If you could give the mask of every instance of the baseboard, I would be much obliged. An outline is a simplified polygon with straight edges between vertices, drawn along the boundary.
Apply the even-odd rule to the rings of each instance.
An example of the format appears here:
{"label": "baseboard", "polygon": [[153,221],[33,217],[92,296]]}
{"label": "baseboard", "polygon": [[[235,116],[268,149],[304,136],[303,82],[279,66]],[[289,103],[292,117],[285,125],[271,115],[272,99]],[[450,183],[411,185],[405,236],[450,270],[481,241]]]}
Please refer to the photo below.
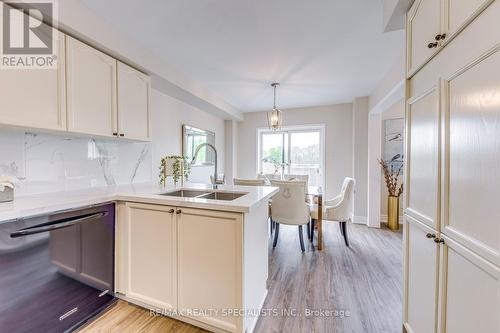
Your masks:
{"label": "baseboard", "polygon": [[[387,223],[388,219],[387,215],[383,214],[381,214],[380,217],[380,223]],[[399,218],[399,224],[403,224],[403,215],[400,215]]]}
{"label": "baseboard", "polygon": [[356,224],[367,224],[367,217],[365,216],[354,216],[353,220],[352,222]]}

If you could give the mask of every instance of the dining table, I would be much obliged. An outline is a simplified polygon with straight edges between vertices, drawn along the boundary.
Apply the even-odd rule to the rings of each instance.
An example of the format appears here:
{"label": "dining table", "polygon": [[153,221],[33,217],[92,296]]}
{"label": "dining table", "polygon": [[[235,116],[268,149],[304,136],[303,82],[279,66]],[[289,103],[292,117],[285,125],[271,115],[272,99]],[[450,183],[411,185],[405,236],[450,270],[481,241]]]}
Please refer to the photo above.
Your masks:
{"label": "dining table", "polygon": [[[323,237],[322,233],[323,229],[322,222],[323,218],[323,192],[321,186],[308,186],[306,195],[313,198],[311,199],[314,200],[310,203],[318,206],[318,217],[316,222],[317,230],[317,249],[321,251],[323,248]],[[314,234],[314,230],[311,230],[311,233]]]}

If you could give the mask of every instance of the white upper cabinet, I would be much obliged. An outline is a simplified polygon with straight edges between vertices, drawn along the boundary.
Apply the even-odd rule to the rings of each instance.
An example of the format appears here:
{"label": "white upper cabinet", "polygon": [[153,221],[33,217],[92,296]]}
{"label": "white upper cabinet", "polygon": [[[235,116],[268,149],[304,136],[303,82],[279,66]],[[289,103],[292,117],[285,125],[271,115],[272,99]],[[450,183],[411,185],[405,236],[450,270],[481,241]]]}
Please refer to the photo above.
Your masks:
{"label": "white upper cabinet", "polygon": [[446,34],[450,37],[456,33],[483,10],[486,6],[490,4],[494,0],[444,0],[445,2],[444,19]]}
{"label": "white upper cabinet", "polygon": [[65,35],[53,29],[53,37],[57,39],[55,54],[57,57],[57,68],[53,69],[0,69],[0,124],[26,127],[31,128],[38,128],[54,130],[66,130],[65,82]]}
{"label": "white upper cabinet", "polygon": [[439,194],[438,190],[439,182],[439,88],[437,84],[422,95],[411,98],[407,103],[407,125],[408,129],[407,140],[407,181],[406,212],[432,228],[438,229],[438,208]]}
{"label": "white upper cabinet", "polygon": [[150,85],[150,78],[146,75],[129,66],[118,61],[118,130],[120,137],[139,140],[150,140],[150,116],[149,107]]}
{"label": "white upper cabinet", "polygon": [[68,130],[74,132],[103,136],[113,136],[117,131],[116,124],[117,114],[116,91],[117,93],[116,78],[116,65],[117,61],[113,58],[75,39],[67,36],[67,102]]}
{"label": "white upper cabinet", "polygon": [[407,70],[410,75],[417,71],[437,50],[440,43],[436,40],[436,36],[440,34],[441,26],[441,4],[439,0],[417,0],[408,13],[407,34],[408,47],[407,62]]}

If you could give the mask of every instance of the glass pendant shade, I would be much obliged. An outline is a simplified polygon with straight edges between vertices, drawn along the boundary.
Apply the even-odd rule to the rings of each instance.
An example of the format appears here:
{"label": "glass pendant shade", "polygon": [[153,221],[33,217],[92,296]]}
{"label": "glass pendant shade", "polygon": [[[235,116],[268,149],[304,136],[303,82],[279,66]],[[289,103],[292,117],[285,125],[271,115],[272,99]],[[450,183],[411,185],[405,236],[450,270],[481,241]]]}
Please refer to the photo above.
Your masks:
{"label": "glass pendant shade", "polygon": [[279,83],[272,83],[271,86],[273,87],[274,91],[274,99],[273,110],[267,113],[268,123],[269,128],[274,131],[279,130],[281,129],[282,121],[282,112],[276,106],[276,89],[278,85],[279,87]]}

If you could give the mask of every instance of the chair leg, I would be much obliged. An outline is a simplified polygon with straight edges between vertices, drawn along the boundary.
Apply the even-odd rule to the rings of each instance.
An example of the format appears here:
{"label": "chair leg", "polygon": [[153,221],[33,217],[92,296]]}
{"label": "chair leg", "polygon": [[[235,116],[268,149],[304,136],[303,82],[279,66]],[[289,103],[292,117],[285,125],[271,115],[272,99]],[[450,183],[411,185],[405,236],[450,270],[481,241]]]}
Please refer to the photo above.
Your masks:
{"label": "chair leg", "polygon": [[309,221],[306,225],[307,231],[307,236],[310,241],[311,238],[311,232],[310,228],[311,222],[309,219]]}
{"label": "chair leg", "polygon": [[274,234],[273,248],[276,247],[278,239],[279,233],[279,223],[276,223],[275,221],[275,231],[274,229],[275,236]]}
{"label": "chair leg", "polygon": [[314,236],[315,220],[316,219],[311,219],[311,224],[310,229],[311,227],[310,236],[310,241],[313,242]]}
{"label": "chair leg", "polygon": [[302,225],[299,225],[299,234],[300,244],[302,252],[306,252],[305,251],[303,236],[303,232]]}
{"label": "chair leg", "polygon": [[350,247],[349,246],[348,234],[347,229],[347,223],[345,222],[341,222],[343,234],[346,246]]}
{"label": "chair leg", "polygon": [[342,222],[340,222],[339,225],[340,230],[342,237],[344,234],[344,232]]}
{"label": "chair leg", "polygon": [[270,234],[272,237],[273,231],[273,222],[272,218],[269,219],[270,230]]}

